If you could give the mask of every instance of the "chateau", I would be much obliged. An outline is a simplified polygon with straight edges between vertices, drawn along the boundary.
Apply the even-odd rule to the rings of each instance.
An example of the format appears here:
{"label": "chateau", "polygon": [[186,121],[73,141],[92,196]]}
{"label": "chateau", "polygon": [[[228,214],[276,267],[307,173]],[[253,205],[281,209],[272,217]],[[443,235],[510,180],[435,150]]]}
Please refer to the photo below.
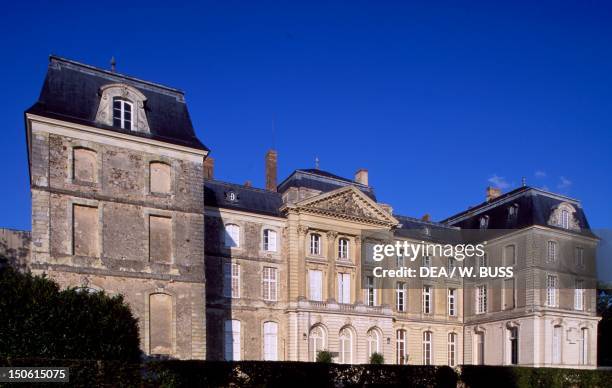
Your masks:
{"label": "chateau", "polygon": [[[331,351],[337,363],[368,363],[371,353],[382,353],[386,363],[451,365],[478,364],[595,368],[597,335],[595,251],[599,239],[591,232],[580,201],[525,185],[504,194],[490,187],[483,202],[440,222],[399,215],[389,205],[379,202],[363,168],[351,180],[316,168],[296,170],[282,181],[277,180],[277,152],[271,149],[265,156],[266,189],[216,180],[208,148],[196,137],[182,91],[53,56],[38,100],[25,114],[32,202],[32,233],[3,231],[0,238],[14,265],[50,276],[63,286],[123,295],[139,321],[143,353],[185,359],[272,360],[314,361],[319,350]],[[393,279],[389,284],[371,275],[374,264],[368,256],[375,242],[434,241],[438,232],[472,230],[503,230],[486,243],[486,256],[462,262],[449,258],[424,256],[415,262],[397,256],[396,267],[513,267],[514,277],[481,280],[476,278]]]}

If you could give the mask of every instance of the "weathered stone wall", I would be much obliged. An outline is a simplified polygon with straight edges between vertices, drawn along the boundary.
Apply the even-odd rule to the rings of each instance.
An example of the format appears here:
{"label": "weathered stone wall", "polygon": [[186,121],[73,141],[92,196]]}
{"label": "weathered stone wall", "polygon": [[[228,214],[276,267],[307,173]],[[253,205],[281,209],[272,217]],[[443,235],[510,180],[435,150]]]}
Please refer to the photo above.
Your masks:
{"label": "weathered stone wall", "polygon": [[0,265],[2,265],[2,260],[6,260],[6,264],[19,269],[24,269],[26,266],[30,256],[31,233],[28,231],[23,231],[1,228],[0,229]]}

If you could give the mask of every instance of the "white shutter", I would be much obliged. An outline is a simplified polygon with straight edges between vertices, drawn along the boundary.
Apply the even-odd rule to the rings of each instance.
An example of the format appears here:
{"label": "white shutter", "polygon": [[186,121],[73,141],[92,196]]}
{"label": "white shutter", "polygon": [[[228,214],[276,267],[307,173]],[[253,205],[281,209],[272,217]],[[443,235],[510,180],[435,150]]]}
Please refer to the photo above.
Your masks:
{"label": "white shutter", "polygon": [[240,359],[240,321],[236,320],[226,320],[225,323],[225,339],[224,343],[225,351],[225,359],[239,361]]}
{"label": "white shutter", "polygon": [[339,279],[340,284],[341,282],[341,286],[339,289],[340,295],[340,303],[350,303],[350,274],[345,273],[341,273]]}
{"label": "white shutter", "polygon": [[264,322],[264,360],[269,361],[278,361],[277,342],[277,337],[278,327],[277,323],[273,322]]}
{"label": "white shutter", "polygon": [[268,250],[271,251],[276,252],[277,248],[277,234],[276,232],[272,230],[268,230]]}
{"label": "white shutter", "polygon": [[224,263],[223,268],[223,295],[227,297],[231,297],[232,296],[231,289],[232,286],[231,281],[232,277],[231,276],[231,268],[232,264],[230,263]]}
{"label": "white shutter", "polygon": [[322,272],[317,270],[309,270],[309,277],[310,295],[310,299],[316,301],[322,301]]}

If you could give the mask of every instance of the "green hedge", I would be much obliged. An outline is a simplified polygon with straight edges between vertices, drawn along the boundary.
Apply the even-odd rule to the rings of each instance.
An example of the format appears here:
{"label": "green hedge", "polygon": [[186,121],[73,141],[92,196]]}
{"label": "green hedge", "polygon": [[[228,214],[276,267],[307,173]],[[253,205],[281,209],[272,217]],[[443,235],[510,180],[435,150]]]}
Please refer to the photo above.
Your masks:
{"label": "green hedge", "polygon": [[461,380],[470,388],[487,388],[493,386],[496,388],[561,388],[612,387],[612,370],[592,370],[552,368],[509,367],[501,366],[484,366],[466,365],[461,367]]}

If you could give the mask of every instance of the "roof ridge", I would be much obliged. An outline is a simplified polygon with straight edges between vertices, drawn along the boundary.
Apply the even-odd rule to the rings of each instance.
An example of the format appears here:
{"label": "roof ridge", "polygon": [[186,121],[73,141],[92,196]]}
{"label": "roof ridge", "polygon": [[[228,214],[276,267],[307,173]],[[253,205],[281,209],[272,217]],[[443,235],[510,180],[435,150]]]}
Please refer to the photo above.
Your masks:
{"label": "roof ridge", "polygon": [[257,187],[249,186],[242,184],[219,180],[217,179],[204,178],[202,179],[206,182],[210,182],[222,184],[228,186],[236,186],[241,188],[244,189],[261,192],[274,194],[278,195],[282,195],[276,191],[272,191]]}

